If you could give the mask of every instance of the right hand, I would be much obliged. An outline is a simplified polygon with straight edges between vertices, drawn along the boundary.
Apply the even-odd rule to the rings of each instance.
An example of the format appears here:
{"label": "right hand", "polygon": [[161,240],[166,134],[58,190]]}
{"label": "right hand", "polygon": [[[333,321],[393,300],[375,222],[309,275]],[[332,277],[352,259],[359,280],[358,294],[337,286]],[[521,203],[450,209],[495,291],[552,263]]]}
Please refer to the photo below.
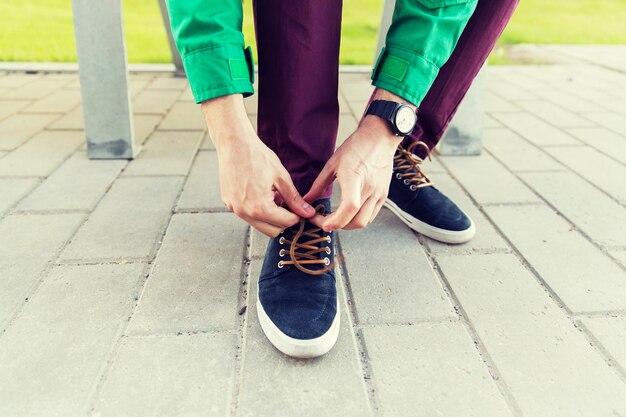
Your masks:
{"label": "right hand", "polygon": [[[209,129],[209,133],[215,145],[219,163],[221,197],[227,208],[261,232],[271,237],[275,237],[284,229],[298,223],[301,217],[308,218],[315,216],[315,211],[302,197],[296,189],[288,173],[274,152],[269,149],[257,136],[245,112],[241,95],[230,95],[203,102],[202,107]],[[277,205],[276,201],[282,201],[290,210]]]}

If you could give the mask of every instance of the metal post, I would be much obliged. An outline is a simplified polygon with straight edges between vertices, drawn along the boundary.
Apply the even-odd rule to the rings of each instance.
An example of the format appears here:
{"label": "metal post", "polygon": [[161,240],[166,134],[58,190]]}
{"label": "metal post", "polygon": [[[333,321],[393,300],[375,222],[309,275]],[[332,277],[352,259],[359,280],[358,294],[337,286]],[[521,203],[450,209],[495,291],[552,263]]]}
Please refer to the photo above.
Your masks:
{"label": "metal post", "polygon": [[163,21],[166,31],[168,39],[168,42],[173,62],[176,70],[175,73],[176,76],[185,76],[185,73],[181,57],[178,51],[174,41],[169,20],[168,12],[165,0],[159,0],[159,4]]}
{"label": "metal post", "polygon": [[132,115],[130,97],[128,86],[128,75],[121,6],[120,0],[95,1],[89,0],[73,0],[74,25],[80,76],[80,82],[88,158],[93,159],[132,159],[135,153]]}
{"label": "metal post", "polygon": [[383,4],[383,8],[381,18],[381,22],[379,30],[377,44],[374,59],[375,63],[382,49],[385,45],[386,37],[387,32],[392,22],[392,19],[395,6],[395,0],[385,0]]}

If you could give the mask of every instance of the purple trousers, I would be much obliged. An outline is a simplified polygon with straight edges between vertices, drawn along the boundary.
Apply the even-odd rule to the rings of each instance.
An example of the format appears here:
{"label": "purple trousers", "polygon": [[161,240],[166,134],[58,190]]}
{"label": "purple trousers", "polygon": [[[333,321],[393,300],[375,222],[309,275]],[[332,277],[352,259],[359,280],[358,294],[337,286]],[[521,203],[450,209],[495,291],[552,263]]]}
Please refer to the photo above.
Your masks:
{"label": "purple trousers", "polygon": [[[258,135],[278,156],[290,174],[298,191],[304,196],[334,150],[337,136],[339,113],[338,98],[338,71],[342,8],[341,0],[332,1],[254,0],[253,4],[258,52],[259,72],[258,102]],[[432,149],[441,138],[473,80],[483,65],[516,8],[519,0],[484,0],[479,2],[450,59],[441,69],[434,83],[418,109],[418,123],[413,134],[405,139],[405,144],[416,141],[423,141]],[[330,186],[325,196],[330,196],[333,190]]]}

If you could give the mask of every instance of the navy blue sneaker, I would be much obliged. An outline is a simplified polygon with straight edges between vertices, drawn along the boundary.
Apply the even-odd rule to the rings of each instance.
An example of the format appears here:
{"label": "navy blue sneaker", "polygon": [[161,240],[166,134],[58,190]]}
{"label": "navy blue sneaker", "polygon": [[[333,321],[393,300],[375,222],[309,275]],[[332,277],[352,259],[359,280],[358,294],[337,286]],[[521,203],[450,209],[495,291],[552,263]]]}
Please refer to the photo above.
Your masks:
{"label": "navy blue sneaker", "polygon": [[393,174],[387,199],[385,205],[406,224],[415,231],[436,240],[447,243],[463,243],[469,241],[475,234],[475,227],[473,221],[457,206],[434,186],[423,172],[419,165],[424,161],[413,153],[416,146],[423,146],[428,150],[427,145],[422,142],[417,142],[412,144],[406,149],[399,145],[394,158]]}
{"label": "navy blue sneaker", "polygon": [[[259,279],[257,305],[259,320],[265,335],[276,348],[287,355],[299,358],[313,358],[327,353],[335,344],[339,331],[339,309],[334,268],[334,250],[333,233],[325,232],[313,224],[303,219],[300,223],[285,230],[277,237],[270,240]],[[321,213],[330,213],[330,199],[322,199],[312,205]]]}

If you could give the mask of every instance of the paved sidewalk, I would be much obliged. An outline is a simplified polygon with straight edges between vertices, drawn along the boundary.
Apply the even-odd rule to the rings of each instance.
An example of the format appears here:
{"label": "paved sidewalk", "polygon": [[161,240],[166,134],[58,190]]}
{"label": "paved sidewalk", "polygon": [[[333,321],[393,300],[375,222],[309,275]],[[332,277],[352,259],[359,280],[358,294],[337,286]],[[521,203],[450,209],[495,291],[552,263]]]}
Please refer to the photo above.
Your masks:
{"label": "paved sidewalk", "polygon": [[[327,356],[311,361],[291,360],[275,350],[261,333],[255,308],[256,282],[267,240],[224,209],[219,197],[216,156],[185,81],[165,74],[142,73],[131,76],[137,134],[145,147],[134,161],[88,161],[85,157],[77,74],[0,74],[0,417],[47,416],[300,416],[609,417],[626,415],[626,73],[576,62],[574,65],[495,67],[489,69],[484,154],[479,157],[438,157],[425,166],[437,186],[466,209],[478,225],[476,239],[460,246],[443,245],[413,233],[385,209],[367,230],[339,233],[339,245],[346,258],[340,269],[342,329],[337,345]],[[341,138],[353,130],[370,92],[367,74],[341,74]],[[251,120],[256,115],[255,97],[247,100]]]}

